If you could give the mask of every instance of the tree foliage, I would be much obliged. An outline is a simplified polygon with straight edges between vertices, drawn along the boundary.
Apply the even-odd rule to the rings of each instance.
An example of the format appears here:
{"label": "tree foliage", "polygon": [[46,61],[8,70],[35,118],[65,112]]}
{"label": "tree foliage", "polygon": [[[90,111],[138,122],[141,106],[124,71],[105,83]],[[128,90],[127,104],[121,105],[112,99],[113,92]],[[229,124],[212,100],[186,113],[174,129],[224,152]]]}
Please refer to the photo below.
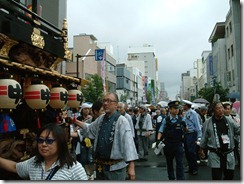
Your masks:
{"label": "tree foliage", "polygon": [[100,100],[102,99],[104,95],[102,79],[99,75],[95,74],[93,75],[92,75],[88,78],[89,82],[85,86],[81,88],[81,90],[84,96],[86,102],[90,102],[94,103],[95,101]]}
{"label": "tree foliage", "polygon": [[198,98],[203,98],[207,100],[211,103],[213,102],[214,96],[215,94],[219,94],[220,95],[220,99],[219,100],[223,102],[223,101],[227,101],[228,99],[226,97],[229,92],[229,89],[228,88],[224,89],[220,83],[221,82],[216,82],[215,86],[214,87],[210,87],[202,88],[198,93]]}
{"label": "tree foliage", "polygon": [[126,102],[127,98],[127,95],[125,94],[121,94],[120,99],[121,102]]}
{"label": "tree foliage", "polygon": [[151,91],[147,91],[146,94],[147,103],[151,103],[152,102],[152,98]]}

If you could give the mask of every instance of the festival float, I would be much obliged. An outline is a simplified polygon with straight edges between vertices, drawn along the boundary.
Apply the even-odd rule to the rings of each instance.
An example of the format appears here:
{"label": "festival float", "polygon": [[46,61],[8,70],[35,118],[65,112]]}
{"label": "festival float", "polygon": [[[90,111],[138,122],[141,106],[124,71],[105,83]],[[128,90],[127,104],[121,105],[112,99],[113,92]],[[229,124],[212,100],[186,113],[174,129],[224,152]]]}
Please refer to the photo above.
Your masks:
{"label": "festival float", "polygon": [[[67,28],[67,22],[64,18],[62,31],[47,21],[16,1],[12,0],[0,1],[0,97],[0,156],[17,162],[25,160],[34,155],[36,144],[36,134],[39,128],[46,124],[51,122],[61,124],[67,133],[67,145],[71,147],[69,139],[69,122],[60,122],[59,115],[62,109],[68,107],[73,108],[77,108],[81,105],[83,98],[80,88],[86,81],[83,79],[62,74],[56,71],[58,64],[63,61],[71,60],[72,54],[68,49]],[[0,171],[0,180],[15,179],[19,179],[17,175],[1,170]]]}

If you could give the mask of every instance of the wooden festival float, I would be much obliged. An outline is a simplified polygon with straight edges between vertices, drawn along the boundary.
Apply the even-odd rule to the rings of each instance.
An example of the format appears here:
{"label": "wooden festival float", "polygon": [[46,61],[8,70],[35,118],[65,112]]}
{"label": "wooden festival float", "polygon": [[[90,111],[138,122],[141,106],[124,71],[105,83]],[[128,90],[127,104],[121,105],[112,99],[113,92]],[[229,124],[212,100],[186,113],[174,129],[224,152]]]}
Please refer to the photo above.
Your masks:
{"label": "wooden festival float", "polygon": [[[78,108],[82,102],[83,98],[80,88],[85,82],[85,80],[71,76],[63,75],[56,71],[59,63],[63,61],[71,60],[72,54],[68,49],[67,28],[67,23],[65,19],[63,22],[63,28],[60,30],[44,19],[17,2],[13,0],[0,1],[0,95],[0,156],[17,162],[25,160],[29,158],[35,154],[36,142],[36,134],[39,128],[48,123],[60,123],[59,112],[67,106],[71,108]],[[15,179],[21,179],[16,175],[0,169],[0,180]],[[67,133],[67,143],[70,148],[69,125],[69,121],[61,124]]]}

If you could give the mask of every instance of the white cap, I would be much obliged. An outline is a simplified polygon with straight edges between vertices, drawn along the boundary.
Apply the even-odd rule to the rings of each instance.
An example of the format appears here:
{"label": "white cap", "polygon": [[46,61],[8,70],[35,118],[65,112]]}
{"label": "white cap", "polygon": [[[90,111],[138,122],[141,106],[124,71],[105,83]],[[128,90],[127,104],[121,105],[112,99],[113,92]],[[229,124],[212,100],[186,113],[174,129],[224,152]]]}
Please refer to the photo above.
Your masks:
{"label": "white cap", "polygon": [[193,103],[187,100],[182,100],[182,102],[183,104],[181,105],[192,105]]}
{"label": "white cap", "polygon": [[92,106],[92,105],[87,103],[83,103],[80,107],[82,109],[87,108],[91,108]]}

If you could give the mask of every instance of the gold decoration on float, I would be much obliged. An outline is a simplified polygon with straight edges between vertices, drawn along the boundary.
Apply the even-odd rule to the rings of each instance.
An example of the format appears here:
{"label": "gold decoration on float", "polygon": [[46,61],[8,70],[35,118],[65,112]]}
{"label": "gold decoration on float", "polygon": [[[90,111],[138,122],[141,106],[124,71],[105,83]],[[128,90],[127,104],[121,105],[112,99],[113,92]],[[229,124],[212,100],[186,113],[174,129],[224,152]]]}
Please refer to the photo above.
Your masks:
{"label": "gold decoration on float", "polygon": [[70,60],[72,59],[72,54],[70,50],[68,50],[68,38],[67,33],[68,35],[67,30],[67,20],[68,19],[64,18],[63,23],[62,33],[61,36],[63,37],[64,45],[64,49],[65,53],[64,58]]}
{"label": "gold decoration on float", "polygon": [[43,49],[45,45],[45,42],[43,36],[40,35],[40,30],[36,29],[38,28],[33,28],[33,32],[31,36],[31,40],[33,45],[39,48]]}
{"label": "gold decoration on float", "polygon": [[9,58],[9,56],[8,55],[10,50],[13,46],[18,44],[18,42],[10,39],[5,35],[1,33],[0,34],[0,56],[7,58]]}

